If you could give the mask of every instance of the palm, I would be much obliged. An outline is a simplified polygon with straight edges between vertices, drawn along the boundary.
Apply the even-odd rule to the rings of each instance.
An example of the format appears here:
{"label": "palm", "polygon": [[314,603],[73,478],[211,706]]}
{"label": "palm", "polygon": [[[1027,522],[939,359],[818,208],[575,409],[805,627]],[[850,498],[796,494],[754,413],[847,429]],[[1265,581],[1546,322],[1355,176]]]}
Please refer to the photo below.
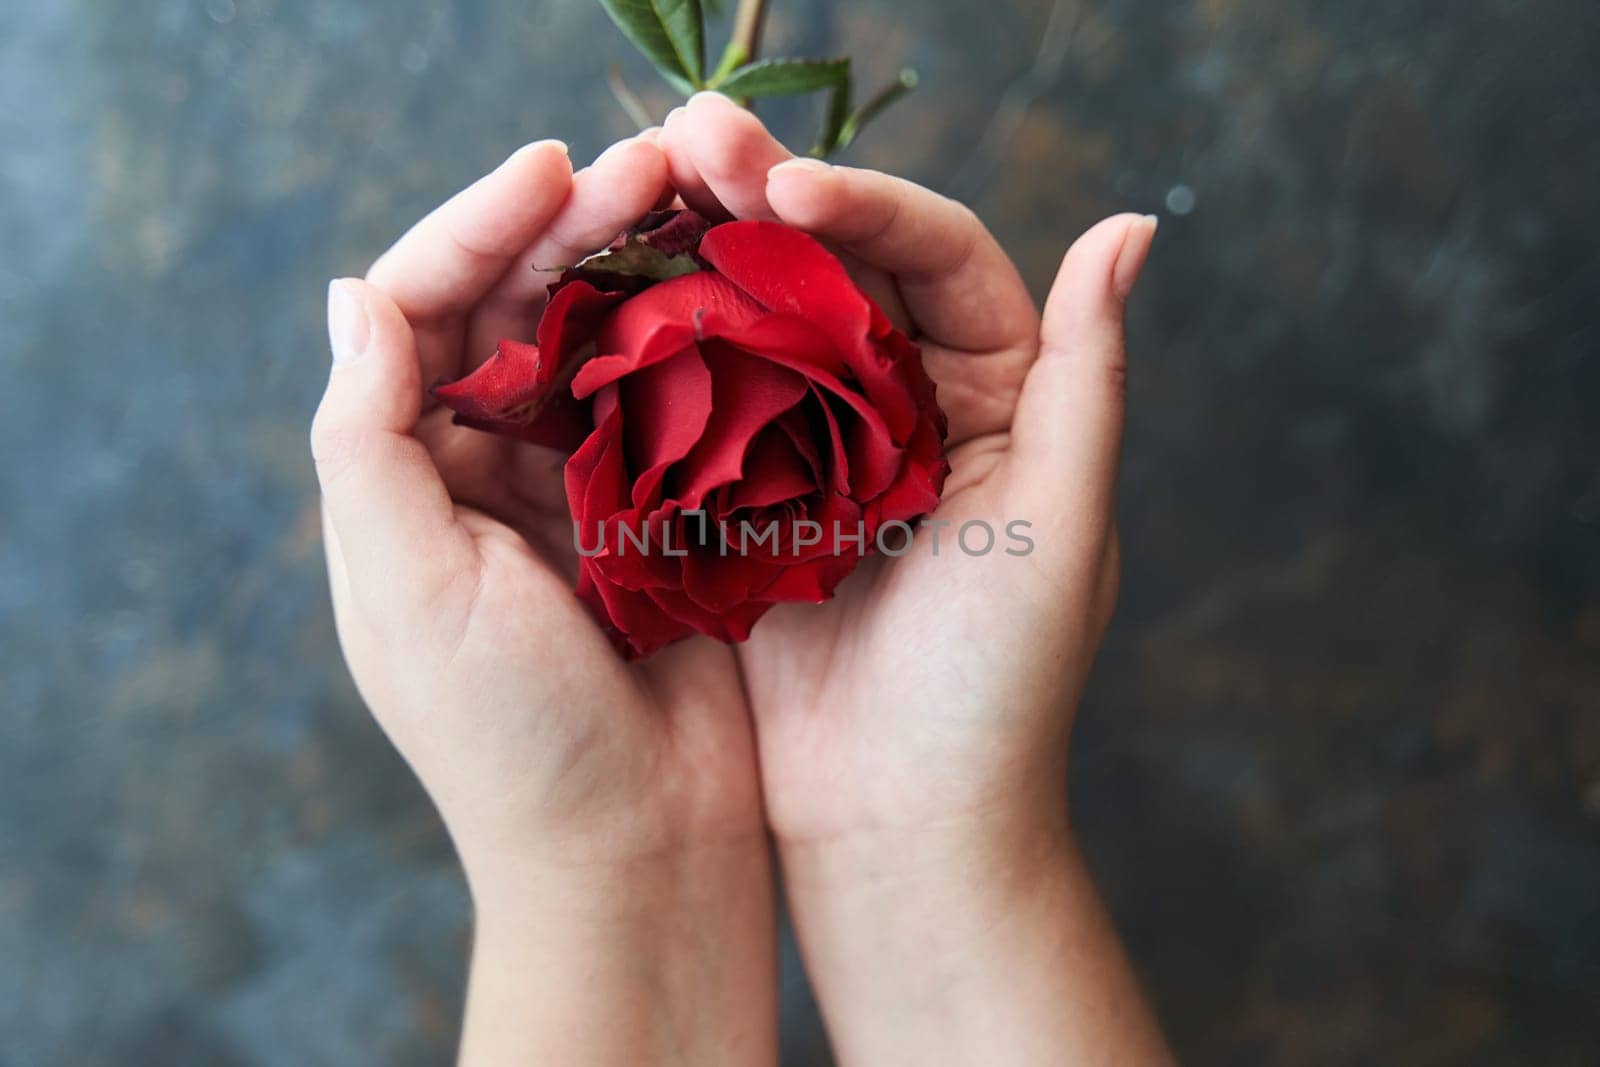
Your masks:
{"label": "palm", "polygon": [[[982,790],[1005,787],[1023,767],[1061,749],[1060,704],[1081,681],[1114,597],[1115,551],[1108,527],[1121,408],[1115,378],[1120,362],[1120,313],[1111,272],[1132,220],[1124,216],[1095,228],[1068,255],[1043,322],[1014,266],[970,210],[909,183],[868,171],[782,164],[792,158],[747,111],[704,95],[669,117],[662,138],[676,187],[689,204],[705,213],[778,220],[811,232],[839,251],[865,291],[917,337],[949,422],[950,479],[934,519],[945,522],[940,555],[931,552],[932,530],[922,529],[908,555],[868,559],[825,606],[779,607],[762,620],[739,655],[756,724],[769,822],[781,837],[829,835],[900,819],[953,817],[993,799]],[[1001,534],[1011,519],[1031,521],[1038,552],[1008,556],[1004,540],[984,556],[966,556],[954,544],[961,523],[981,519]]]}
{"label": "palm", "polygon": [[[759,806],[751,732],[733,654],[725,646],[705,640],[683,643],[639,664],[622,661],[571,590],[576,562],[564,502],[548,506],[549,484],[528,476],[526,455],[536,450],[498,442],[483,457],[491,478],[528,487],[504,499],[478,497],[479,478],[460,488],[445,476],[461,522],[475,542],[483,568],[461,643],[452,645],[449,678],[496,676],[496,688],[516,695],[515,701],[487,706],[489,719],[457,734],[491,745],[522,793],[545,818],[569,805],[587,818],[630,819],[641,810],[661,819],[660,834],[746,832],[758,821]],[[482,434],[452,426],[437,433],[441,442],[470,434],[461,451],[476,451]],[[551,761],[550,752],[566,748],[567,758]]]}
{"label": "palm", "polygon": [[[1017,599],[1031,570],[1027,558],[1004,555],[1004,521],[1024,514],[1006,508],[1004,480],[1007,434],[999,428],[960,440],[948,452],[952,473],[938,511],[938,555],[933,552],[933,528],[920,530],[914,550],[898,558],[872,556],[839,588],[835,599],[820,607],[804,605],[774,609],[739,653],[758,730],[769,818],[781,835],[807,837],[840,833],[875,811],[891,813],[925,797],[927,780],[959,783],[971,775],[974,750],[996,732],[993,716],[1004,708],[1007,680],[1022,673],[1006,660],[1016,641],[995,641],[1018,622]],[[1006,359],[1005,352],[960,355],[930,344],[924,350],[943,391],[953,391],[951,376],[972,371],[983,358]],[[956,538],[963,522],[982,520],[1003,539],[982,556],[964,554]],[[955,808],[982,802],[950,788],[941,797]],[[881,277],[862,281],[881,293],[897,291]],[[984,547],[981,530],[972,538],[975,550]],[[1036,323],[1025,320],[1018,328],[1036,332]],[[958,423],[958,433],[972,434],[972,427]]]}
{"label": "palm", "polygon": [[[415,435],[426,445],[463,525],[477,545],[483,571],[455,665],[469,676],[495,669],[517,692],[540,695],[538,701],[520,701],[515,715],[568,715],[584,721],[559,723],[562,734],[584,758],[559,763],[559,777],[529,791],[548,813],[550,795],[571,795],[574,781],[603,793],[570,797],[592,815],[599,809],[621,819],[631,812],[652,811],[680,829],[696,831],[747,823],[759,810],[751,733],[734,657],[727,647],[704,639],[681,644],[641,663],[621,661],[572,590],[578,560],[561,475],[563,457],[558,453],[454,425],[447,410],[435,407],[420,418]],[[551,744],[544,731],[516,731],[531,751],[502,747],[502,755],[528,769],[546,763],[537,749]],[[469,313],[467,337],[482,331],[481,310]],[[479,735],[504,738],[507,732],[491,725]],[[696,818],[707,818],[716,826],[696,827]],[[538,633],[529,633],[528,620],[538,620]]]}
{"label": "palm", "polygon": [[[656,146],[635,140],[574,177],[564,155],[543,147],[525,151],[421,222],[374,265],[368,282],[393,303],[373,330],[410,351],[380,397],[368,398],[360,417],[385,420],[405,483],[364,485],[370,500],[343,502],[330,492],[330,558],[342,639],[358,681],[391,735],[424,778],[468,783],[437,799],[448,821],[456,811],[516,833],[519,822],[569,814],[576,821],[611,820],[645,832],[647,841],[759,829],[760,807],[751,730],[734,658],[728,648],[704,641],[686,643],[640,665],[622,662],[571,590],[576,558],[557,454],[454,425],[450,413],[423,395],[425,385],[463,374],[491,351],[499,337],[532,337],[549,277],[532,268],[572,262],[641,216],[665,192],[665,162]],[[381,670],[398,641],[411,654],[398,669]],[[477,767],[474,774],[429,773],[435,767]],[[441,705],[456,709],[446,722],[430,712]]]}

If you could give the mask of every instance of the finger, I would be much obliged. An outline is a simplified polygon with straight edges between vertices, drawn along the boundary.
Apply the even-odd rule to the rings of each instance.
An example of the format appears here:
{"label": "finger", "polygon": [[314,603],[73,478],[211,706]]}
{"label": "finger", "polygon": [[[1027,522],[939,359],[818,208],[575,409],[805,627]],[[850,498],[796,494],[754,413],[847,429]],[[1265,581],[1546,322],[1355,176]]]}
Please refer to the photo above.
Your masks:
{"label": "finger", "polygon": [[[739,218],[777,219],[766,199],[767,172],[771,167],[794,158],[753,113],[715,92],[701,92],[691,99],[674,125],[668,154],[683,157],[682,168],[693,171],[694,179],[705,187],[704,195],[717,201],[723,210]],[[864,263],[848,251],[835,249],[860,287],[867,293],[902,330],[910,326],[910,318],[893,279],[877,268]]]}
{"label": "finger", "polygon": [[399,308],[376,287],[352,278],[333,282],[329,292],[329,331],[335,359],[326,391],[313,423],[311,443],[329,522],[335,528],[353,599],[379,618],[433,604],[454,584],[476,576],[477,555],[470,537],[456,521],[453,504],[424,446],[410,434],[419,414],[421,387],[412,331]]}
{"label": "finger", "polygon": [[[682,208],[683,204],[676,190],[670,182],[670,167],[666,186],[652,205],[652,210],[667,210],[675,207]],[[663,131],[663,126],[651,126],[642,130],[636,135],[640,140],[644,140],[660,148]],[[663,158],[665,161],[665,153],[663,149]]]}
{"label": "finger", "polygon": [[366,279],[384,291],[417,328],[423,382],[457,374],[460,342],[460,318],[496,284],[517,257],[538,237],[566,199],[571,186],[571,166],[564,143],[543,140],[520,149],[495,170],[455,196],[420,221],[374,263]]}
{"label": "finger", "polygon": [[700,173],[686,140],[686,107],[679,106],[667,114],[658,142],[665,154],[669,165],[669,178],[685,206],[712,221],[722,221],[731,217],[729,211],[715,196]]}
{"label": "finger", "polygon": [[1156,227],[1156,217],[1127,214],[1104,220],[1080,237],[1066,254],[1046,303],[1041,326],[1041,351],[1025,381],[1013,424],[1010,463],[1019,498],[1031,507],[1050,509],[1043,518],[1066,539],[1073,560],[1090,564],[1099,561],[1111,526],[1125,402],[1126,352],[1124,329],[1124,303],[1147,258]]}
{"label": "finger", "polygon": [[465,189],[420,221],[372,266],[367,280],[385,291],[412,322],[446,317],[468,311],[499,279],[512,262],[541,232],[569,195],[572,168],[563,142],[546,140],[522,147],[495,170]]}
{"label": "finger", "polygon": [[677,125],[674,138],[686,150],[698,174],[718,202],[737,219],[777,219],[766,197],[767,171],[795,157],[778,142],[753,113],[716,92],[701,92],[690,98]]}
{"label": "finger", "polygon": [[1033,344],[1039,320],[1027,289],[1013,264],[975,214],[964,205],[905,180],[869,170],[831,166],[819,160],[794,159],[777,165],[767,175],[765,196],[781,221],[836,243],[866,262],[894,274],[911,316],[930,340],[956,349],[985,353]]}
{"label": "finger", "polygon": [[570,266],[612,241],[619,233],[638,222],[668,190],[666,158],[653,139],[642,135],[615,143],[572,178],[571,193],[531,246],[524,250],[475,311],[469,323],[462,371],[470,370],[490,356],[501,338],[532,341],[543,305],[545,289],[554,278],[551,268]]}

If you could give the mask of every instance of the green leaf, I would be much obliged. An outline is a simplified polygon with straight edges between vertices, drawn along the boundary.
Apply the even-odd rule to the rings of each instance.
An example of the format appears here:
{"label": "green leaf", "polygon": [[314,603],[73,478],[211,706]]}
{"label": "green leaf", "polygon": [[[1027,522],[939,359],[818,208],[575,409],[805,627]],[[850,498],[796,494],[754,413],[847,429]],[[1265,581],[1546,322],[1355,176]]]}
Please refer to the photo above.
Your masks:
{"label": "green leaf", "polygon": [[652,0],[675,51],[682,59],[690,81],[697,87],[703,84],[704,56],[703,23],[700,0]]}
{"label": "green leaf", "polygon": [[825,60],[785,59],[762,60],[738,67],[713,87],[730,97],[753,98],[801,94],[848,85],[850,64],[849,59]]}
{"label": "green leaf", "polygon": [[842,147],[841,140],[851,107],[852,86],[847,63],[843,79],[835,85],[830,95],[822,131],[812,154],[819,157],[827,157]]}
{"label": "green leaf", "polygon": [[613,21],[636,47],[649,59],[672,85],[687,94],[701,86],[704,66],[703,22],[699,0],[599,0]]}
{"label": "green leaf", "polygon": [[908,67],[901,70],[895,81],[891,82],[859,107],[844,120],[837,140],[836,149],[842,149],[849,146],[864,126],[897,100],[916,87],[918,80],[916,72]]}

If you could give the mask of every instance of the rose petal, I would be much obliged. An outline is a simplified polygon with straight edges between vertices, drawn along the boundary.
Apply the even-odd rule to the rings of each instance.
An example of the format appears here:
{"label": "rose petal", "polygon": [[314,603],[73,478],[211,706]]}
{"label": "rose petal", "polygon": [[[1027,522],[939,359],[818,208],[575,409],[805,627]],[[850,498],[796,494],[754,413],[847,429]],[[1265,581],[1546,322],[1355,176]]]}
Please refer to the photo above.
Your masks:
{"label": "rose petal", "polygon": [[431,394],[456,413],[456,423],[571,452],[580,444],[593,427],[587,404],[579,404],[563,385],[604,316],[622,297],[600,292],[582,282],[561,287],[553,295],[540,320],[537,346],[503,338],[492,356],[471,373],[454,382],[435,385]]}
{"label": "rose petal", "polygon": [[885,493],[867,505],[865,512],[870,530],[874,532],[884,523],[897,520],[906,521],[934,511],[938,506],[943,485],[949,471],[948,463],[941,458],[931,464],[908,462],[899,478]]}
{"label": "rose petal", "polygon": [[685,209],[650,212],[633,231],[644,243],[668,256],[673,256],[694,251],[709,227],[709,222],[694,211]]}
{"label": "rose petal", "polygon": [[[684,541],[672,515],[653,515],[647,509],[635,508],[614,513],[606,522],[604,551],[592,557],[597,570],[617,586],[637,590],[666,587],[674,588],[682,586],[681,554]],[[592,551],[596,545],[590,544],[585,547]]]}
{"label": "rose petal", "polygon": [[737,554],[732,548],[725,557],[716,548],[691,552],[683,561],[683,591],[699,606],[709,612],[723,614],[750,598],[751,590],[767,586],[785,565],[754,556]]}
{"label": "rose petal", "polygon": [[467,376],[454,382],[436,384],[430,393],[455,414],[453,422],[464,426],[570,452],[592,428],[589,413],[567,393],[540,380],[541,353],[536,346],[501,339],[495,354]]}
{"label": "rose petal", "polygon": [[623,299],[619,294],[601,292],[585,282],[575,282],[553,288],[549,300],[539,322],[536,337],[541,353],[556,353],[557,358],[541,367],[541,382],[552,383],[571,376],[562,372],[574,369],[564,365],[565,361],[595,338],[606,318]]}
{"label": "rose petal", "polygon": [[587,420],[575,405],[554,403],[560,399],[541,378],[541,358],[538,346],[502,339],[493,355],[470,374],[453,382],[435,384],[430,393],[455,414],[454,423],[551,447],[561,447],[575,439],[581,442]]}
{"label": "rose petal", "polygon": [[741,642],[747,639],[755,622],[772,607],[770,603],[751,601],[736,605],[724,612],[710,612],[695,604],[685,593],[674,590],[652,590],[647,593],[664,613],[699,632],[728,643]]}
{"label": "rose petal", "polygon": [[808,389],[804,378],[767,360],[712,342],[701,344],[700,353],[711,373],[713,395],[712,412],[703,436],[682,463],[672,472],[673,496],[686,510],[700,508],[710,490],[740,479],[747,447],[760,429],[800,401]]}
{"label": "rose petal", "polygon": [[[601,543],[602,532],[599,524],[616,510],[616,503],[606,504],[607,494],[613,502],[625,501],[626,487],[620,469],[620,416],[614,407],[568,460],[562,473],[571,517],[578,526],[577,534],[581,545],[588,549]],[[592,512],[588,505],[592,490],[597,508]],[[602,463],[609,459],[614,463],[601,475]]]}
{"label": "rose petal", "polygon": [[669,466],[683,459],[703,434],[712,411],[713,398],[711,374],[698,352],[691,348],[622,379],[618,385],[624,420],[624,434],[631,469],[641,472],[633,485],[632,500],[636,507],[659,501],[659,488]]}
{"label": "rose petal", "polygon": [[[620,432],[621,411],[613,411],[605,425],[599,428],[567,465],[564,475],[571,513],[586,523],[607,520],[628,506],[628,483],[623,445]],[[588,478],[583,477],[584,467],[575,465],[576,459],[598,439],[600,452],[588,468]],[[585,464],[592,462],[585,456]]]}
{"label": "rose petal", "polygon": [[821,539],[814,544],[794,548],[795,531],[790,533],[786,556],[793,561],[805,561],[825,556],[860,556],[863,544],[870,546],[870,532],[864,528],[862,507],[849,497],[838,494],[831,494],[814,501],[804,517],[821,528]]}
{"label": "rose petal", "polygon": [[897,519],[905,520],[933,511],[938,505],[950,467],[944,453],[944,444],[948,430],[947,416],[937,404],[935,385],[925,373],[919,353],[913,350],[902,362],[919,412],[918,423],[906,447],[903,466],[893,485],[868,506],[868,519],[874,531],[881,523]]}
{"label": "rose petal", "polygon": [[[832,395],[845,403],[859,420],[838,419],[850,463],[849,471],[836,471],[844,478],[836,488],[867,500],[885,490],[898,472],[900,451],[893,433],[873,401],[840,379],[809,353],[828,350],[829,342],[815,327],[787,316],[770,316],[744,325],[723,318],[713,311],[704,317],[703,329],[726,344],[804,374],[827,391],[818,396]],[[906,383],[902,383],[905,399],[915,416],[915,402]],[[915,417],[904,434],[908,439],[915,426]],[[774,320],[781,320],[781,329],[773,329]]]}
{"label": "rose petal", "polygon": [[814,484],[824,488],[826,473],[819,453],[810,423],[805,413],[806,403],[802,404],[778,417],[774,423],[789,439],[796,452],[807,464],[812,473]]}
{"label": "rose petal", "polygon": [[842,264],[812,236],[781,224],[755,220],[741,220],[712,227],[701,241],[700,254],[722,274],[764,306],[774,311],[793,313],[823,331],[850,367],[876,408],[880,410],[895,443],[903,443],[912,432],[917,409],[897,372],[893,354],[874,343],[894,330],[883,312],[857,287]]}
{"label": "rose petal", "polygon": [[692,635],[696,627],[663,609],[652,594],[633,591],[615,586],[592,569],[583,572],[590,578],[587,591],[580,582],[579,592],[594,613],[614,632],[613,640],[628,659],[642,658],[669,644]]}
{"label": "rose petal", "polygon": [[851,555],[837,556],[829,555],[782,569],[775,579],[758,593],[761,599],[773,602],[796,602],[821,603],[832,597],[838,583],[852,572],[859,563],[859,557]]}
{"label": "rose petal", "polygon": [[747,350],[795,368],[813,368],[832,380],[848,379],[855,373],[821,325],[792,314],[773,312],[746,321],[723,315],[719,308],[707,313],[702,320],[702,333],[716,336]]}
{"label": "rose petal", "polygon": [[826,488],[834,493],[847,494],[851,492],[849,460],[844,444],[844,437],[834,410],[819,387],[813,384],[811,388],[811,401],[804,405],[804,409],[811,417],[810,422],[818,428],[817,437],[826,439],[830,465],[829,478]]}
{"label": "rose petal", "polygon": [[703,314],[711,313],[721,320],[743,326],[764,314],[762,308],[731,282],[712,272],[703,271],[659,283],[622,304],[605,321],[594,340],[601,355],[630,355],[638,352],[661,325],[669,323],[693,328]]}
{"label": "rose petal", "polygon": [[579,369],[572,382],[572,394],[581,399],[619,381],[625,376],[666,360],[694,346],[694,332],[692,326],[683,323],[661,322],[639,340],[638,347],[631,352],[599,355],[589,360]]}
{"label": "rose petal", "polygon": [[595,339],[599,356],[585,364],[573,381],[573,391],[580,399],[601,386],[655,363],[669,358],[693,343],[700,322],[706,314],[737,328],[753,321],[763,313],[760,307],[730,282],[711,272],[704,271],[660,283],[626,301],[606,320]]}
{"label": "rose petal", "polygon": [[[843,437],[845,450],[848,456],[852,490],[851,495],[857,499],[868,500],[885,491],[893,481],[902,465],[903,450],[892,444],[882,423],[873,410],[851,402],[849,396],[844,396],[847,404],[838,421]],[[825,404],[831,412],[835,406],[824,397]]]}
{"label": "rose petal", "polygon": [[770,424],[758,433],[747,452],[740,480],[730,486],[724,502],[725,510],[764,507],[794,497],[816,492],[819,487],[813,469],[797,451],[791,438],[778,426]]}

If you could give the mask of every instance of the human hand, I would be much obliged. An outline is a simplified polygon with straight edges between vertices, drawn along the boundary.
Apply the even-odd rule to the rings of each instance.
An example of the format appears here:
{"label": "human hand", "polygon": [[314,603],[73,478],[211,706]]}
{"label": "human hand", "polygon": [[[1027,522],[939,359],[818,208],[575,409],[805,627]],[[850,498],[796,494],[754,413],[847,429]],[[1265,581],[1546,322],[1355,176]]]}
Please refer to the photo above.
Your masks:
{"label": "human hand", "polygon": [[[1124,378],[1122,305],[1150,246],[1154,225],[1138,216],[1117,216],[1090,230],[1069,252],[1041,320],[1015,268],[970,209],[895,177],[790,157],[750,113],[704,93],[669,118],[661,139],[683,197],[702,212],[777,219],[813,233],[850,257],[859,281],[918,341],[949,421],[949,477],[941,505],[906,556],[870,558],[827,605],[774,608],[739,651],[757,724],[769,818],[779,842],[822,840],[856,832],[925,826],[1024,804],[1054,806],[1059,798],[1070,715],[1113,609],[1118,578],[1113,504]],[[986,555],[969,555],[956,544],[963,522],[989,523],[997,542]],[[1035,548],[1027,555],[1007,555],[1006,523],[1024,520]],[[987,540],[976,526],[969,536],[976,548]]]}
{"label": "human hand", "polygon": [[[688,205],[712,217],[775,218],[819,237],[843,254],[863,288],[918,340],[949,421],[950,474],[941,504],[904,557],[868,559],[826,605],[774,608],[738,652],[756,725],[764,795],[802,945],[841,1057],[911,1062],[1063,1062],[1115,1049],[1124,1063],[1161,1058],[1160,1045],[1073,847],[1064,799],[1067,741],[1074,710],[1116,598],[1118,563],[1113,511],[1125,373],[1122,310],[1155,234],[1153,219],[1120,215],[1091,228],[1068,251],[1041,318],[1014,266],[970,209],[895,177],[791,158],[750,113],[713,94],[701,94],[670,116],[661,135],[675,185]],[[956,542],[964,523],[987,522],[997,541],[986,555],[968,555]],[[1007,554],[1006,526],[1021,520],[1032,552]],[[1049,1006],[1069,995],[1087,1012],[1066,1020]]]}
{"label": "human hand", "polygon": [[534,268],[573,263],[637,220],[666,192],[666,163],[652,137],[618,143],[576,176],[559,142],[532,144],[420,222],[373,266],[365,282],[346,278],[329,286],[329,319],[335,364],[311,434],[323,499],[328,565],[341,644],[363,698],[436,802],[462,859],[477,908],[479,928],[462,1061],[613,1062],[759,1062],[773,1057],[772,928],[770,877],[749,721],[732,653],[711,641],[686,641],[641,664],[623,664],[570,589],[575,557],[557,453],[459,427],[423,391],[436,379],[457,377],[489,355],[500,337],[531,340],[549,275]]}

